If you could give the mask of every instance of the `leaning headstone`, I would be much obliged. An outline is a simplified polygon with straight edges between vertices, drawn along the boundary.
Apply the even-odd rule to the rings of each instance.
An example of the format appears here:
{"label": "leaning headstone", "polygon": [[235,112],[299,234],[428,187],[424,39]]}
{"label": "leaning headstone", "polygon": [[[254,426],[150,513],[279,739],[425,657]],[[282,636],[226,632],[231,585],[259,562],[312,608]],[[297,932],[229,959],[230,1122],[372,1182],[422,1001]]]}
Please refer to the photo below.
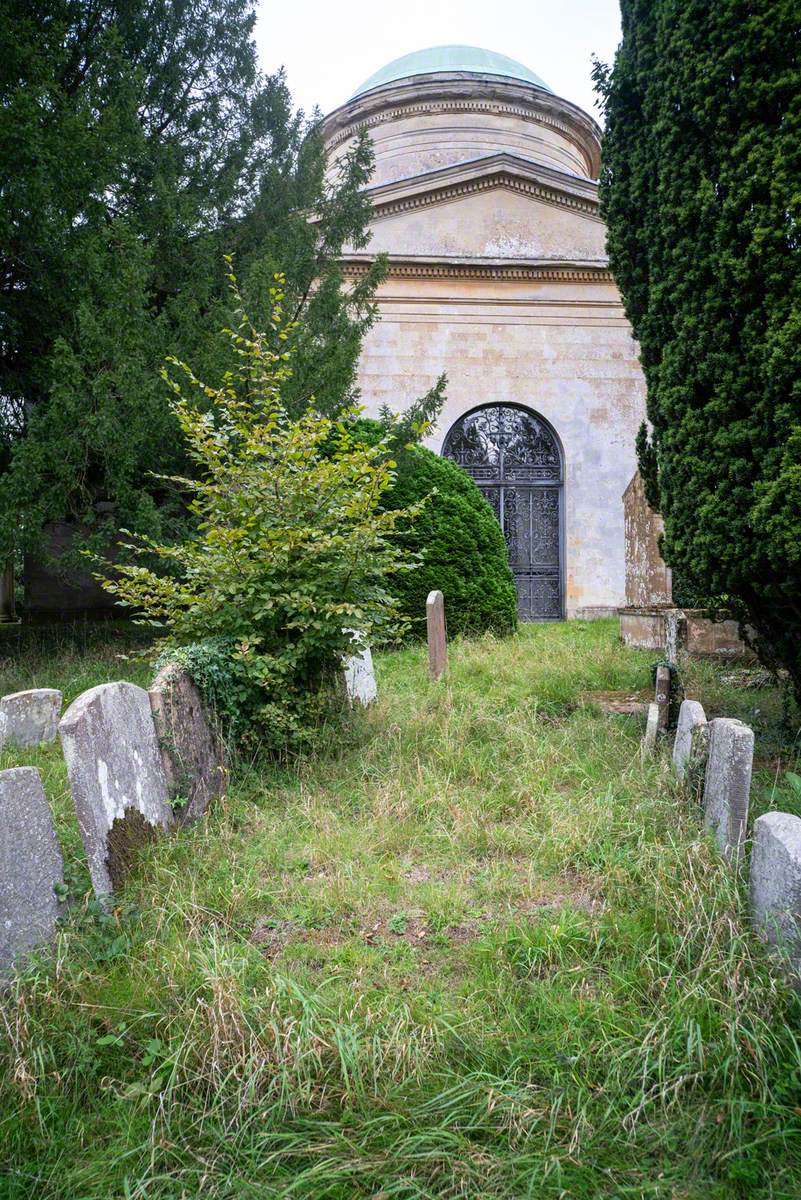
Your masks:
{"label": "leaning headstone", "polygon": [[656,668],[655,702],[659,710],[658,723],[659,730],[663,732],[667,730],[670,701],[671,679],[671,672],[669,667],[663,665]]}
{"label": "leaning headstone", "polygon": [[747,821],[753,756],[754,736],[751,728],[736,719],[716,718],[709,722],[709,749],[705,774],[703,805],[705,827],[713,833],[725,858],[734,864],[738,861]]}
{"label": "leaning headstone", "polygon": [[115,682],[94,687],[77,698],[62,718],[59,728],[72,793],[93,886],[99,896],[108,895],[120,886],[134,862],[138,848],[172,823],[169,792],[147,691],[129,682]]}
{"label": "leaning headstone", "polygon": [[38,771],[31,767],[19,767],[0,772],[0,978],[7,980],[13,968],[27,951],[52,939],[56,922],[60,915],[61,905],[54,889],[64,884],[62,855]]}
{"label": "leaning headstone", "polygon": [[447,670],[447,644],[443,593],[437,589],[428,594],[426,606],[427,630],[429,665],[429,675],[432,680],[440,680]]}
{"label": "leaning headstone", "polygon": [[768,942],[778,946],[787,953],[797,970],[801,965],[801,818],[782,812],[770,812],[758,818],[754,825],[750,865],[750,903],[752,919],[757,930]]}
{"label": "leaning headstone", "polygon": [[344,663],[344,673],[346,692],[351,703],[359,703],[366,707],[376,700],[378,692],[371,651],[368,647],[356,654],[349,656]]}
{"label": "leaning headstone", "polygon": [[673,765],[677,775],[683,781],[693,774],[693,770],[698,767],[700,761],[706,754],[708,738],[708,727],[704,709],[699,702],[692,700],[684,700],[680,705],[677,729],[675,737],[672,758]]}
{"label": "leaning headstone", "polygon": [[652,754],[656,747],[659,730],[659,716],[660,718],[659,706],[655,703],[651,703],[648,708],[646,728],[642,743],[642,750],[644,754]]}
{"label": "leaning headstone", "polygon": [[226,776],[223,744],[207,713],[197,687],[188,672],[177,664],[169,664],[159,670],[148,693],[165,774],[173,808],[177,806],[178,820],[183,824],[191,823],[203,815],[211,802],[224,794]]}
{"label": "leaning headstone", "polygon": [[10,743],[25,747],[51,742],[56,739],[62,700],[61,692],[54,689],[34,689],[6,695],[0,699],[0,748]]}

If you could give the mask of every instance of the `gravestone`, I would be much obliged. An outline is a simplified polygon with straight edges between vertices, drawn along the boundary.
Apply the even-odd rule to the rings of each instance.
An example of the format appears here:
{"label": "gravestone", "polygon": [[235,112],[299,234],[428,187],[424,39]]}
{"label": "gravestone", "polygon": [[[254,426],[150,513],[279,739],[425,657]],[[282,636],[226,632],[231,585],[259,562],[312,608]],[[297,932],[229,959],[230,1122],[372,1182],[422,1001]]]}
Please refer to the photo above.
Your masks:
{"label": "gravestone", "polygon": [[188,672],[177,664],[169,664],[159,670],[148,693],[165,775],[173,806],[180,800],[177,819],[183,824],[191,823],[201,817],[212,801],[224,794],[226,776],[223,744],[207,713],[197,687]]}
{"label": "gravestone", "polygon": [[750,867],[750,904],[752,919],[757,930],[769,943],[779,946],[788,953],[796,969],[801,968],[801,818],[782,812],[770,812],[758,818],[754,825]]}
{"label": "gravestone", "polygon": [[0,699],[0,748],[9,743],[24,747],[52,742],[57,736],[59,718],[62,702],[62,693],[54,689],[33,689],[7,695]]}
{"label": "gravestone", "polygon": [[6,980],[25,952],[52,939],[56,922],[61,912],[61,905],[54,890],[57,885],[63,886],[63,859],[38,771],[31,767],[19,767],[0,772],[0,979]]}
{"label": "gravestone", "polygon": [[706,754],[708,739],[708,727],[704,709],[699,702],[692,700],[684,700],[680,707],[672,758],[674,768],[679,778],[684,781],[690,777]]}
{"label": "gravestone", "polygon": [[713,832],[725,858],[735,864],[738,860],[747,822],[754,743],[753,731],[741,721],[727,718],[716,718],[709,722],[709,748],[705,775],[703,804],[705,828]]}
{"label": "gravestone", "polygon": [[431,679],[436,681],[441,679],[447,670],[447,643],[443,592],[435,590],[430,592],[427,598],[426,609],[429,667],[429,675]]}
{"label": "gravestone", "polygon": [[371,652],[369,647],[356,654],[349,656],[344,663],[344,673],[346,692],[351,703],[357,702],[366,707],[376,700],[378,692]]}
{"label": "gravestone", "polygon": [[656,672],[655,695],[655,702],[659,710],[658,719],[658,727],[661,732],[667,731],[670,701],[671,677],[670,668],[666,666],[658,666]]}
{"label": "gravestone", "polygon": [[659,730],[660,710],[656,702],[649,704],[647,716],[646,728],[642,743],[642,751],[646,754],[652,754],[656,747]]}
{"label": "gravestone", "polygon": [[98,896],[106,896],[120,886],[134,862],[137,848],[173,822],[167,783],[147,692],[130,682],[115,682],[94,687],[75,699],[58,726],[69,778],[93,886]]}

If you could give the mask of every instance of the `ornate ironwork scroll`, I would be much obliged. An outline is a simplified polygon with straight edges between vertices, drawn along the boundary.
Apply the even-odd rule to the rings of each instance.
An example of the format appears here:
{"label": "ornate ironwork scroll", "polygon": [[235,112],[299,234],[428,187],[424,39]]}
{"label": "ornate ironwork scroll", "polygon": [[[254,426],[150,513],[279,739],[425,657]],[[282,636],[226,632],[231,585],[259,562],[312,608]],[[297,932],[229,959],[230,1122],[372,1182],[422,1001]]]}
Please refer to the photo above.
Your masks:
{"label": "ornate ironwork scroll", "polygon": [[534,413],[510,405],[490,405],[465,415],[448,432],[442,454],[463,467],[482,489],[502,527],[516,584],[520,619],[525,621],[556,619],[562,617],[561,512],[562,460],[558,444],[550,427]]}

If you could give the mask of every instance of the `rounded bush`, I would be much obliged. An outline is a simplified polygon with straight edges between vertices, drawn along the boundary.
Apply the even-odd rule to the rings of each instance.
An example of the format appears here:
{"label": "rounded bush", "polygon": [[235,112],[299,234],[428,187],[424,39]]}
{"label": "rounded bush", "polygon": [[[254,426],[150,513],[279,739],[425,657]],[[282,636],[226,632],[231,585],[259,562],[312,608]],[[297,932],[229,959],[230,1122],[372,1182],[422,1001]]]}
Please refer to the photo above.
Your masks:
{"label": "rounded bush", "polygon": [[444,592],[448,634],[491,632],[507,635],[517,624],[517,593],[509,565],[504,537],[495,515],[473,480],[457,465],[420,446],[404,450],[397,458],[397,478],[383,499],[386,507],[401,508],[430,495],[430,499],[410,527],[401,534],[405,546],[423,555],[422,567],[395,576],[391,586],[400,603],[402,613],[411,623],[413,633],[422,637],[425,631],[425,604],[428,593],[436,588]]}

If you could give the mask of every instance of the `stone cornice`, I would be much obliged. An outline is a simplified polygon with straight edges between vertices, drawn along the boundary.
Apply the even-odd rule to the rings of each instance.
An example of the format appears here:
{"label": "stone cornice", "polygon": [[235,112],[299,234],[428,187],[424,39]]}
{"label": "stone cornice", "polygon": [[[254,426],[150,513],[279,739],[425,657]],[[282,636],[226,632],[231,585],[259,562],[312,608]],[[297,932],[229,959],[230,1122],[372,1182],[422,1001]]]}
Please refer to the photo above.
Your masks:
{"label": "stone cornice", "polygon": [[418,115],[475,112],[512,116],[555,129],[574,143],[586,159],[589,178],[596,179],[600,172],[600,130],[596,122],[579,107],[545,90],[525,83],[464,72],[444,73],[415,76],[380,87],[355,97],[324,118],[319,128],[329,153],[361,131],[386,122]]}
{"label": "stone cornice", "polygon": [[597,187],[594,183],[536,164],[504,152],[376,187],[366,190],[373,203],[374,219],[453,200],[463,196],[498,187],[505,188],[600,220]]}
{"label": "stone cornice", "polygon": [[[578,262],[562,260],[455,259],[406,256],[408,257],[389,257],[388,278],[527,280],[558,282],[582,282],[613,283],[613,277],[606,262]],[[357,277],[365,273],[376,259],[370,255],[344,255],[340,261],[346,277]]]}

